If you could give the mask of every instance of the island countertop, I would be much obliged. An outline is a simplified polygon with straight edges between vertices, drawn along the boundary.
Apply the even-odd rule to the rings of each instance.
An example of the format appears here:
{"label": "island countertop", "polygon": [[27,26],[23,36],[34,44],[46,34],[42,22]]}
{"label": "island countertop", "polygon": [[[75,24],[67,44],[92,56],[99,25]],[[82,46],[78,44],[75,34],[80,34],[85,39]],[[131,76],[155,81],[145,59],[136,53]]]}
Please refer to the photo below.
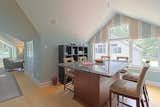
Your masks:
{"label": "island countertop", "polygon": [[101,64],[85,65],[78,62],[65,64],[63,63],[58,64],[59,67],[61,67],[73,69],[76,71],[77,70],[84,72],[89,72],[104,76],[109,77],[111,77],[122,69],[126,67],[128,64],[129,63],[125,61],[121,61],[109,60],[111,61],[106,61],[102,64]]}

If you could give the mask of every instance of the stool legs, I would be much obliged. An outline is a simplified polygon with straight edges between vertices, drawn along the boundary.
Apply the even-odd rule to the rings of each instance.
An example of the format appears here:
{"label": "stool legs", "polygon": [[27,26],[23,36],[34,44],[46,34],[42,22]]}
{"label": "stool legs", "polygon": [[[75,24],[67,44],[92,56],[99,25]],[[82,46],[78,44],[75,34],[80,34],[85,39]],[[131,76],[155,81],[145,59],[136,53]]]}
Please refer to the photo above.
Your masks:
{"label": "stool legs", "polygon": [[[144,105],[143,99],[142,98],[138,98],[134,100],[136,100],[136,107],[140,107],[140,102],[142,106],[142,107],[146,107]],[[109,94],[109,107],[112,107],[112,91],[110,91]],[[119,107],[119,100],[119,95],[117,95],[117,107]],[[130,105],[123,103],[125,102],[120,102],[121,103],[127,105],[125,106],[129,106]],[[114,92],[114,94],[115,94],[115,93]]]}
{"label": "stool legs", "polygon": [[141,101],[142,107],[144,107],[144,103],[142,98]]}
{"label": "stool legs", "polygon": [[145,100],[147,107],[149,107],[149,100],[148,93],[146,87],[146,85],[143,86],[143,91],[145,99]]}
{"label": "stool legs", "polygon": [[110,107],[112,107],[112,92],[110,90],[109,95],[109,99],[110,105],[109,103]]}
{"label": "stool legs", "polygon": [[136,107],[140,107],[140,99],[138,99],[140,98],[136,99]]}
{"label": "stool legs", "polygon": [[66,75],[64,75],[64,91],[66,87],[65,88],[66,84]]}
{"label": "stool legs", "polygon": [[119,106],[119,95],[117,95],[117,107]]}

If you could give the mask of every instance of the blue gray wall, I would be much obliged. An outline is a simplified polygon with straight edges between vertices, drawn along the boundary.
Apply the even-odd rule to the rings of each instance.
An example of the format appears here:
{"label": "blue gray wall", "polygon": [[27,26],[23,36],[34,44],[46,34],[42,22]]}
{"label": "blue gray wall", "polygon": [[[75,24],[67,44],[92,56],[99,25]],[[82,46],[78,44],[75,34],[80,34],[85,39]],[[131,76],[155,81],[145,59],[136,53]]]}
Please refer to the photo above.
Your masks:
{"label": "blue gray wall", "polygon": [[[74,35],[67,34],[62,31],[57,30],[56,28],[54,29],[52,29],[56,32],[52,35],[43,34],[39,34],[34,27],[30,22],[23,12],[19,7],[16,2],[16,0],[0,0],[0,34],[4,36],[7,35],[12,36],[25,42],[25,43],[28,41],[33,40],[34,46],[34,76],[37,82],[41,83],[50,81],[53,76],[57,76],[58,70],[57,63],[58,65],[58,44],[62,44],[68,42],[66,43],[72,42],[79,39]],[[26,59],[26,48],[25,46],[25,50],[24,54]],[[27,68],[25,68],[25,69],[27,73]],[[24,65],[27,66],[27,63]]]}
{"label": "blue gray wall", "polygon": [[41,61],[42,59],[41,64],[41,72],[40,77],[41,77],[40,79],[42,83],[45,82],[46,82],[50,81],[53,76],[57,76],[58,74],[58,65],[57,67],[58,63],[58,45],[61,44],[73,42],[77,42],[81,41],[77,39],[75,35],[73,35],[67,34],[62,32],[64,31],[59,31],[55,29],[52,29],[56,32],[52,35],[47,35],[43,36],[42,34],[41,39]]}
{"label": "blue gray wall", "polygon": [[[13,36],[13,37],[25,42],[32,40],[34,41],[34,53],[36,54],[34,58],[34,66],[35,80],[36,78],[39,82],[40,76],[40,66],[39,68],[40,62],[40,37],[38,33],[34,28],[33,26],[22,11],[21,10],[18,5],[17,6],[16,0],[0,0],[0,35],[5,37],[6,36]],[[26,50],[25,51],[26,53]]]}

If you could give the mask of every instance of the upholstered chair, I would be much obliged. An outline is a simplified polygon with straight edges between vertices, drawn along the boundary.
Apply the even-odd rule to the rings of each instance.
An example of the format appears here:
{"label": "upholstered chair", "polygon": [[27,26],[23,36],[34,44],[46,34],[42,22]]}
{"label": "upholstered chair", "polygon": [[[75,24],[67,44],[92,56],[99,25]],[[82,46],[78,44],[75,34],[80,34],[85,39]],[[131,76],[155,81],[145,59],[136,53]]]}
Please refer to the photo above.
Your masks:
{"label": "upholstered chair", "polygon": [[[129,69],[128,71],[125,75],[123,75],[122,79],[135,82],[138,82],[139,76],[139,74],[135,73],[133,73],[129,72]],[[143,93],[147,107],[149,107],[149,97],[148,93],[145,82],[143,88]],[[146,61],[145,65],[149,65],[149,61]]]}
{"label": "upholstered chair", "polygon": [[118,80],[113,83],[110,88],[110,107],[112,107],[112,94],[116,94],[118,97],[117,96],[118,101],[117,99],[117,104],[118,106],[120,102],[121,103],[125,105],[129,105],[127,104],[119,101],[119,96],[130,98],[136,100],[136,107],[140,107],[140,102],[141,100],[142,107],[144,107],[144,104],[142,98],[142,93],[145,80],[146,74],[149,68],[149,66],[148,65],[144,65],[138,78],[138,81],[136,82],[125,80]]}

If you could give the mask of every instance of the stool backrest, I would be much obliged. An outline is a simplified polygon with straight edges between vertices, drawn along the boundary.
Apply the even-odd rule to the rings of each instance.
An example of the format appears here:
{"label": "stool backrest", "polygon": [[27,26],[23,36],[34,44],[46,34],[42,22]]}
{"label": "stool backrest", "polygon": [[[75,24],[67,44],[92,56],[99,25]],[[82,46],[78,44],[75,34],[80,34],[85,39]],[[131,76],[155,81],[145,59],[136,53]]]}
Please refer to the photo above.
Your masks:
{"label": "stool backrest", "polygon": [[[64,63],[66,64],[75,62],[73,57],[69,58],[64,58]],[[73,70],[72,70],[69,68],[65,68],[65,75],[73,75]]]}
{"label": "stool backrest", "polygon": [[87,57],[85,56],[81,56],[83,57],[78,57],[78,62],[82,62],[87,61]]}
{"label": "stool backrest", "polygon": [[74,58],[72,57],[70,58],[64,58],[64,62],[65,64],[69,63],[73,63],[74,62]]}
{"label": "stool backrest", "polygon": [[143,67],[139,76],[139,78],[137,84],[137,89],[138,95],[141,95],[143,88],[144,83],[145,81],[146,75],[148,71],[149,68],[149,64],[146,63]]}

